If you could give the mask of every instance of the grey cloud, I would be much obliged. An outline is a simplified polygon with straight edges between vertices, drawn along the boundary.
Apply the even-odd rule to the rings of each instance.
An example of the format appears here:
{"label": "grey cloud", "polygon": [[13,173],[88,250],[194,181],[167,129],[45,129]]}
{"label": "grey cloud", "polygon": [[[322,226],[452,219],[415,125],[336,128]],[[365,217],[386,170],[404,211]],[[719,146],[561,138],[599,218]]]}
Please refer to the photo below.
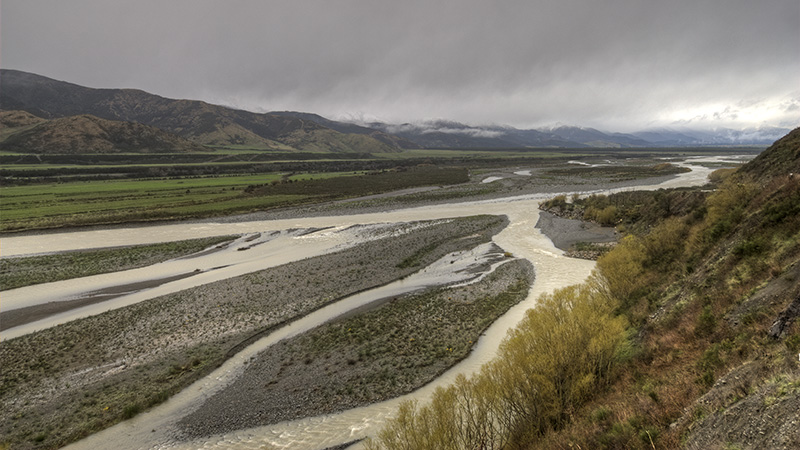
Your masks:
{"label": "grey cloud", "polygon": [[190,0],[119,2],[99,0],[5,0],[2,4],[2,67],[15,68],[94,87],[137,87],[170,97],[199,98],[255,110],[300,109],[331,116],[363,113],[397,121],[442,117],[475,123],[497,122],[525,126],[557,121],[603,127],[632,127],[699,104],[727,104],[784,99],[800,71],[796,50],[800,39],[796,25],[800,10],[795,0],[756,2],[745,0],[679,0],[667,2],[562,0],[377,1],[373,0],[231,1]]}

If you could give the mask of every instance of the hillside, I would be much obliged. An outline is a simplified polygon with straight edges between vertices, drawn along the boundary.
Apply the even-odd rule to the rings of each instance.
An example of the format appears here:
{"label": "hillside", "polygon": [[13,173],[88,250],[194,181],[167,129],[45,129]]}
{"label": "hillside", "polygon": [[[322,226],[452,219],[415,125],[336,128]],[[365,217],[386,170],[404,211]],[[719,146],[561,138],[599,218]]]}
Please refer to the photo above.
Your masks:
{"label": "hillside", "polygon": [[786,136],[775,143],[768,151],[762,152],[759,156],[742,168],[741,173],[749,175],[759,180],[768,180],[772,178],[794,174],[794,176],[800,176],[800,127],[792,131]]}
{"label": "hillside", "polygon": [[599,280],[620,301],[619,312],[630,324],[630,355],[608,378],[608,385],[576,411],[573,421],[557,431],[544,434],[525,446],[537,449],[564,448],[734,448],[745,449],[800,447],[800,324],[796,320],[800,312],[800,179],[788,175],[800,165],[800,129],[796,129],[723,181],[713,193],[681,192],[624,193],[578,201],[588,209],[610,208],[632,231],[617,248],[598,261]]}
{"label": "hillside", "polygon": [[592,128],[585,128],[564,126],[560,126],[555,128],[550,129],[549,132],[561,138],[586,145],[592,147],[607,147],[611,148],[642,147],[654,146],[652,143],[635,136],[619,133],[608,134]]}
{"label": "hillside", "polygon": [[412,149],[419,148],[420,144],[405,138],[392,134],[384,132],[374,128],[370,128],[351,123],[334,121],[321,116],[317,114],[289,111],[273,111],[268,114],[289,117],[293,117],[299,119],[308,120],[341,133],[356,135],[366,135],[393,147],[404,149]]}
{"label": "hillside", "polygon": [[3,112],[4,123],[21,125],[13,129],[0,143],[1,150],[25,153],[50,154],[92,154],[128,152],[133,153],[156,153],[199,152],[208,151],[208,148],[153,127],[137,123],[107,120],[89,115],[71,116],[49,120],[41,119],[24,112]]}
{"label": "hillside", "polygon": [[46,120],[24,111],[0,111],[0,125],[4,131],[12,129],[17,129],[38,124]]}
{"label": "hillside", "polygon": [[0,111],[0,143],[9,136],[15,133],[32,127],[46,120],[24,111],[15,111]]}
{"label": "hillside", "polygon": [[[0,73],[0,110],[22,110],[40,117],[51,119],[87,114],[108,120],[134,122],[158,128],[202,145],[228,146],[232,145],[266,149],[340,152],[345,151],[373,153],[400,151],[400,147],[391,143],[391,137],[380,140],[370,135],[341,133],[306,119],[269,114],[261,114],[232,109],[200,101],[168,99],[136,89],[93,89],[24,72],[4,69]],[[376,136],[384,138],[378,131]]]}

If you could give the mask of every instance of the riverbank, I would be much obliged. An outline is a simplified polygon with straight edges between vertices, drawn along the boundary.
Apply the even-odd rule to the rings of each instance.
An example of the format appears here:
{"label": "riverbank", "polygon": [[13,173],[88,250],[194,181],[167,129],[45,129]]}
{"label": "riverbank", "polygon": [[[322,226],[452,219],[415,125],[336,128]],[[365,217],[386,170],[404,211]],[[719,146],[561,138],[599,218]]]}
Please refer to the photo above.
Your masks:
{"label": "riverbank", "polygon": [[[532,212],[536,210],[535,202],[529,200],[528,202],[508,204],[491,204],[486,210],[501,214],[505,211],[515,211],[515,223],[521,224],[528,223],[525,227],[509,227],[515,230],[502,239],[505,243],[501,244],[521,255],[536,262],[538,268],[542,270],[545,275],[543,284],[538,282],[534,288],[535,292],[549,291],[553,286],[559,286],[567,279],[577,282],[584,276],[585,271],[578,271],[581,275],[576,278],[573,264],[577,264],[578,262],[570,263],[571,267],[566,268],[559,264],[553,273],[549,258],[554,257],[549,242],[544,246],[545,252],[538,252],[540,237],[533,241],[529,240],[531,227],[535,220],[528,222],[521,220],[520,214],[524,217],[528,217],[527,211]],[[176,365],[169,368],[175,371],[175,376],[182,376],[186,374],[196,373],[197,369],[190,360],[188,365]],[[458,208],[446,208],[448,214],[455,212],[455,216],[460,214]],[[499,329],[502,335],[508,325],[504,323]],[[142,435],[136,441],[140,443],[147,439]],[[502,337],[492,338],[492,342],[499,341]],[[393,213],[390,217],[398,217],[402,214]],[[151,429],[149,425],[145,431],[149,435]],[[128,412],[135,413],[137,408],[132,408]],[[428,218],[432,215],[431,211],[426,212]],[[490,330],[488,334],[497,334]],[[451,217],[445,215],[435,217]],[[531,214],[534,218],[538,213]],[[508,236],[515,236],[510,240]],[[188,324],[194,326],[193,322]],[[43,439],[47,438],[46,434]]]}
{"label": "riverbank", "polygon": [[566,252],[567,256],[585,259],[597,259],[597,250],[581,249],[590,246],[600,248],[613,246],[620,238],[614,227],[604,227],[591,222],[575,219],[563,218],[546,211],[541,211],[536,226],[542,233],[550,239],[557,248]]}

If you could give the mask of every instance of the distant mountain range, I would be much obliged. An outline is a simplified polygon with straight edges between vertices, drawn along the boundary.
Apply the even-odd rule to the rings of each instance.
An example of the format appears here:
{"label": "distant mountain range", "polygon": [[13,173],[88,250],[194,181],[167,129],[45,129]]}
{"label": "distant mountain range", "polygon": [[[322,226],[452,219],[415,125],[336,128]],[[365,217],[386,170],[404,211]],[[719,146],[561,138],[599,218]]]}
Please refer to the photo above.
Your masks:
{"label": "distant mountain range", "polygon": [[70,116],[89,115],[105,120],[136,123],[156,128],[199,145],[212,146],[238,146],[252,149],[382,153],[399,151],[403,148],[394,142],[397,138],[373,129],[370,133],[341,133],[311,120],[276,114],[261,114],[209,104],[201,101],[169,99],[138,90],[128,89],[93,89],[16,70],[0,70],[0,111],[20,110],[45,119],[65,118]]}
{"label": "distant mountain range", "polygon": [[66,153],[75,152],[96,153],[118,151],[178,152],[199,150],[206,146],[230,147],[265,150],[384,153],[416,148],[487,149],[547,147],[574,148],[605,148],[668,147],[743,145],[767,146],[791,130],[780,128],[692,130],[687,128],[661,128],[626,134],[605,132],[590,128],[561,126],[544,129],[519,129],[507,126],[474,126],[442,120],[400,124],[339,122],[311,113],[290,111],[257,113],[191,100],[175,100],[133,89],[93,89],[21,71],[2,69],[0,73],[0,110],[4,111],[3,120],[21,119],[26,125],[14,126],[4,122],[0,137],[0,149],[36,153]]}

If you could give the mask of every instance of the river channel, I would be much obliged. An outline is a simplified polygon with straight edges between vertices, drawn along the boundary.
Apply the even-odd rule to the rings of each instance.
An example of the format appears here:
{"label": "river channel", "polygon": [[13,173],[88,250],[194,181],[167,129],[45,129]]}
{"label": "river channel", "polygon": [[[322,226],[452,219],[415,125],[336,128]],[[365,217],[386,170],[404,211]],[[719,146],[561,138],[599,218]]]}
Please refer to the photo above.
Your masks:
{"label": "river channel", "polygon": [[[152,243],[194,238],[234,234],[268,236],[299,248],[288,253],[285,246],[273,253],[262,253],[247,261],[246,270],[252,271],[297,259],[327,252],[345,245],[352,236],[342,232],[357,224],[376,224],[440,219],[485,214],[506,215],[511,223],[492,240],[503,249],[532,262],[536,272],[535,282],[526,299],[508,311],[486,331],[467,358],[424,387],[402,397],[334,414],[308,418],[214,436],[199,441],[181,442],[175,439],[175,423],[238,373],[246,360],[265,347],[263,342],[257,342],[232,358],[217,370],[150,411],[87,438],[68,447],[78,449],[103,448],[112,445],[118,449],[151,448],[321,449],[374,435],[402,401],[412,399],[424,402],[436,387],[451,383],[458,374],[469,375],[493,357],[506,333],[522,319],[524,311],[534,306],[538,297],[555,289],[584,281],[594,267],[594,262],[568,258],[534,227],[539,217],[538,202],[555,195],[551,193],[481,201],[419,207],[379,213],[234,223],[172,224],[109,230],[92,230],[3,238],[3,256],[33,254],[80,249]],[[718,161],[714,158],[688,160],[685,164],[693,170],[658,185],[636,186],[637,190],[703,185],[712,169],[691,163]],[[183,289],[208,282],[201,275],[180,279],[178,288]],[[318,230],[305,235],[291,234],[285,230]],[[106,276],[95,288],[118,281]],[[198,268],[204,273],[214,273],[211,267]],[[79,290],[87,290],[85,283]]]}

